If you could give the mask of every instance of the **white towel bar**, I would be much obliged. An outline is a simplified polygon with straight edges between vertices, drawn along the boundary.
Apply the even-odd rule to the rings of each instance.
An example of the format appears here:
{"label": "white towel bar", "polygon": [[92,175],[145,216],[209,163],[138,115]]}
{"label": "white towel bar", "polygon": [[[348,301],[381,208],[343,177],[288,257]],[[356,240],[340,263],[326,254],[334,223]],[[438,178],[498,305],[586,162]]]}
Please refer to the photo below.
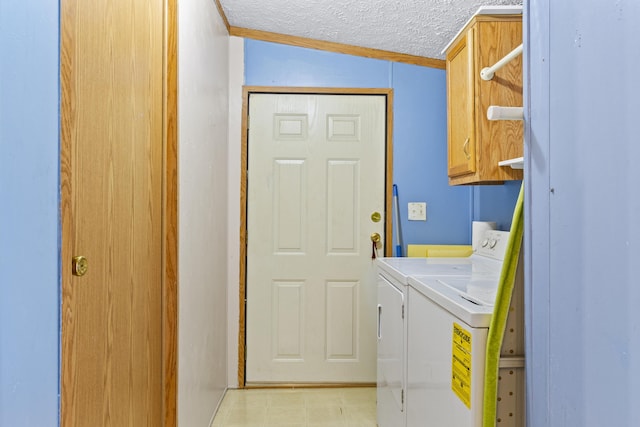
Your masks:
{"label": "white towel bar", "polygon": [[517,158],[505,160],[498,162],[499,167],[500,166],[507,166],[513,168],[511,169],[516,169],[520,170],[524,169],[524,159],[523,157],[519,157]]}
{"label": "white towel bar", "polygon": [[505,56],[495,64],[490,67],[486,67],[481,70],[480,75],[482,79],[487,81],[492,79],[496,71],[497,71],[517,56],[522,53],[523,49],[523,45],[521,44]]}
{"label": "white towel bar", "polygon": [[499,360],[499,369],[508,368],[525,368],[525,358],[522,356],[501,356]]}

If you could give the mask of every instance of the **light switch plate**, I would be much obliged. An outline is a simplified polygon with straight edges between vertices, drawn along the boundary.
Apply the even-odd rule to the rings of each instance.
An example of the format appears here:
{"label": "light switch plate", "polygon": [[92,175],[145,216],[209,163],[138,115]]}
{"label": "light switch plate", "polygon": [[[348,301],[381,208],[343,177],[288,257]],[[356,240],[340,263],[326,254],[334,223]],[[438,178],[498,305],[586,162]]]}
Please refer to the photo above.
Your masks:
{"label": "light switch plate", "polygon": [[408,202],[408,219],[415,221],[426,221],[426,209],[427,207],[425,202]]}

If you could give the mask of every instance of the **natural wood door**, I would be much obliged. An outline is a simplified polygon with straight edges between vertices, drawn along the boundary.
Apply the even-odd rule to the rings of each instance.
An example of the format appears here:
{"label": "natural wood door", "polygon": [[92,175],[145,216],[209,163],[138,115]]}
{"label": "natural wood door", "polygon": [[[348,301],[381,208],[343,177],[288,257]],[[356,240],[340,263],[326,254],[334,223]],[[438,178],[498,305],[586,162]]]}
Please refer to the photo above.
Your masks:
{"label": "natural wood door", "polygon": [[385,213],[385,150],[386,98],[381,96],[282,94],[252,94],[249,99],[249,113],[247,253],[247,383],[374,382],[376,377],[376,288],[370,236],[374,231],[384,236],[384,217],[378,222],[372,221],[372,213]]}
{"label": "natural wood door", "polygon": [[[62,242],[62,325],[61,426],[162,426],[162,193],[163,149],[163,0],[62,0],[61,5],[61,80],[62,84],[61,127]],[[83,255],[88,259],[88,272],[82,277],[72,275],[72,256]]]}
{"label": "natural wood door", "polygon": [[448,176],[454,176],[476,172],[476,154],[474,124],[475,117],[474,112],[474,93],[473,54],[474,32],[472,28],[458,43],[452,50],[448,57],[447,66],[448,118],[449,147],[448,152]]}

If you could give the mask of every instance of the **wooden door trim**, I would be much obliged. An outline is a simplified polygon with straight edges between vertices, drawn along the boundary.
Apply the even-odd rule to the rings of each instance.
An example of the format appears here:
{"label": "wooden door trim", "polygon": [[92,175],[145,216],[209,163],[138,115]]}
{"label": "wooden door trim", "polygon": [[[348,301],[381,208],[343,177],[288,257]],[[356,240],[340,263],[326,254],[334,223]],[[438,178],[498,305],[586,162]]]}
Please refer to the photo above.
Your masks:
{"label": "wooden door trim", "polygon": [[178,33],[177,0],[165,0],[164,54],[163,135],[165,147],[163,166],[164,170],[163,195],[163,253],[162,266],[163,270],[162,305],[162,360],[163,374],[162,387],[164,427],[177,427],[178,342],[178,148]]}
{"label": "wooden door trim", "polygon": [[[162,236],[163,247],[162,254],[162,341],[162,364],[163,376],[162,383],[163,415],[165,427],[175,427],[177,423],[177,367],[178,273],[178,186],[177,163],[178,138],[177,125],[178,114],[177,105],[177,34],[177,0],[166,0],[164,5],[165,11],[165,26],[163,32],[163,64],[164,68],[163,109],[163,139],[164,149],[163,158],[162,209],[163,213]],[[71,35],[67,32],[61,32],[61,63],[60,72],[61,88],[60,103],[61,113],[60,134],[60,198],[61,258],[60,262],[64,265],[73,255],[72,238],[75,234],[74,223],[71,206],[72,201],[71,174],[72,133],[75,124],[67,121],[75,107],[73,103],[75,89],[73,83],[74,62],[73,49],[66,48],[72,44]],[[61,267],[61,291],[63,295],[70,292],[70,275],[65,273],[68,269]],[[61,372],[66,371],[62,366],[74,361],[61,359]],[[65,318],[74,314],[62,312],[63,323]],[[61,425],[65,415],[61,412],[60,419]],[[66,381],[65,377],[61,376],[60,381]],[[62,341],[61,346],[69,344]],[[63,355],[68,353],[62,348]]]}
{"label": "wooden door trim", "polygon": [[242,122],[241,139],[241,172],[240,195],[240,222],[239,309],[238,364],[238,388],[246,388],[246,303],[245,299],[246,291],[247,223],[247,192],[248,144],[248,119],[249,95],[261,93],[274,94],[318,94],[341,95],[382,95],[386,97],[386,130],[385,191],[385,240],[384,255],[389,256],[392,252],[392,240],[386,237],[392,236],[392,203],[393,169],[393,88],[330,88],[294,87],[243,86]]}

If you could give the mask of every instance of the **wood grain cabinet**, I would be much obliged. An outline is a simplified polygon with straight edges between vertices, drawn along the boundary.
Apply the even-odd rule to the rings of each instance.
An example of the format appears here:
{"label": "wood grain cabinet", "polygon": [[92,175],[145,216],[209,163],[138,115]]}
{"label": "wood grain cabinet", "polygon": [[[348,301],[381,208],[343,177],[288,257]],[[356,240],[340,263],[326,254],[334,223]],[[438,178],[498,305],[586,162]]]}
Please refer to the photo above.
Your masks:
{"label": "wood grain cabinet", "polygon": [[523,121],[488,121],[487,110],[490,105],[517,107],[523,107],[522,88],[522,54],[496,72],[492,80],[486,81],[480,78],[480,70],[493,65],[522,43],[522,15],[475,15],[449,46],[446,55],[448,109],[448,172],[450,185],[471,184],[493,184],[522,179],[522,171],[506,166],[499,166],[498,162],[523,156]]}

